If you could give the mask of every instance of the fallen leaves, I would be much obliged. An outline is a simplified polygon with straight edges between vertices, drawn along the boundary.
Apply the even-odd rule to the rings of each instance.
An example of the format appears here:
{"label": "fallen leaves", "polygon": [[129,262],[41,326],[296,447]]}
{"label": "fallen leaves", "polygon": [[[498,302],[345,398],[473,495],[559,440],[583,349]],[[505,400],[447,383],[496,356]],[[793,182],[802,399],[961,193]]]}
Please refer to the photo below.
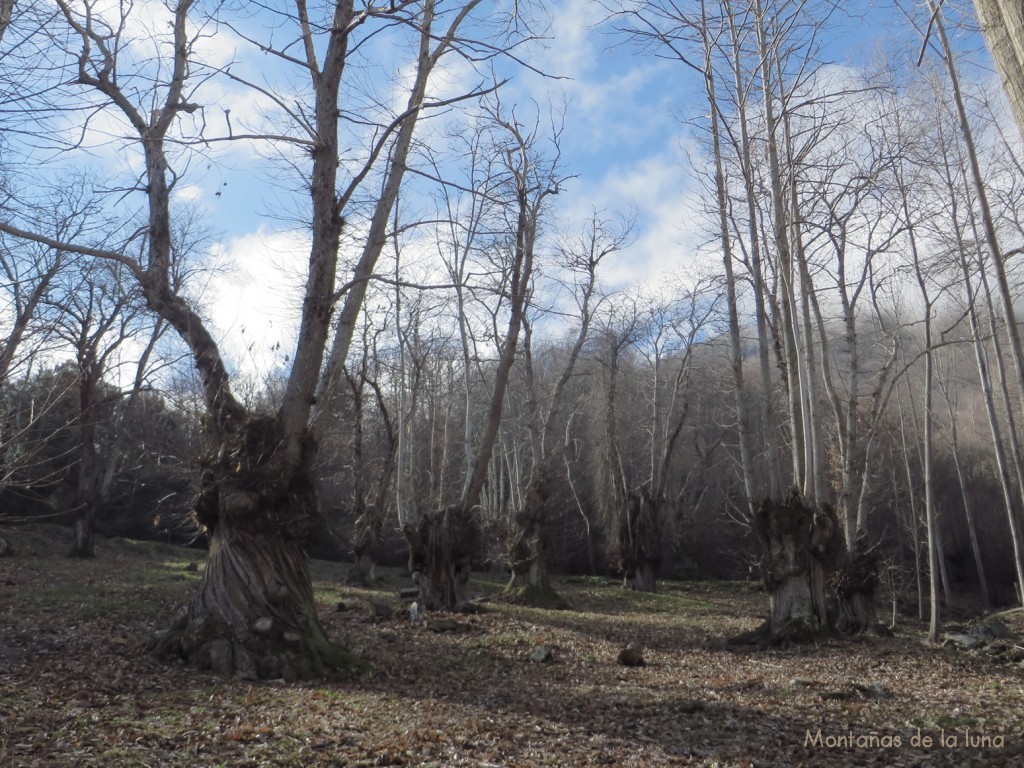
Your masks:
{"label": "fallen leaves", "polygon": [[[1024,682],[1019,662],[923,645],[914,626],[894,638],[825,642],[815,647],[735,654],[720,641],[756,624],[767,608],[764,595],[744,585],[667,585],[658,596],[632,595],[603,580],[582,579],[557,585],[576,610],[552,612],[492,603],[488,612],[455,619],[461,631],[431,632],[427,623],[414,625],[396,600],[399,578],[370,591],[339,586],[343,566],[314,564],[323,621],[333,636],[362,649],[375,671],[362,679],[289,685],[222,680],[181,667],[160,665],[140,653],[143,639],[193,593],[195,582],[177,578],[196,551],[167,548],[147,559],[112,546],[94,563],[67,560],[61,554],[6,559],[0,567],[0,583],[17,582],[0,593],[0,766],[72,766],[113,768],[143,766],[476,766],[693,766],[729,768],[773,766],[1020,765],[1024,749]],[[900,750],[806,746],[806,733],[901,735]],[[909,746],[911,734],[966,733],[1004,737],[1003,748],[944,749]],[[634,639],[643,645],[647,666],[624,670],[615,662],[620,649]],[[335,611],[338,602],[390,604],[396,611]],[[546,663],[531,662],[532,651],[541,646],[556,651]]]}

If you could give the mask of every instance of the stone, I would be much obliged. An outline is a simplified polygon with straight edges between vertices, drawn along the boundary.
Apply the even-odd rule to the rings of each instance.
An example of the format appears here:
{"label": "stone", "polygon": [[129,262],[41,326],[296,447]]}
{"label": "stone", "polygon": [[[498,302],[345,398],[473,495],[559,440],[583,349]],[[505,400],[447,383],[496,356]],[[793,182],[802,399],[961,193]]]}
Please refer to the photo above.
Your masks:
{"label": "stone", "polygon": [[394,613],[394,609],[385,604],[372,601],[367,603],[367,609],[372,619],[388,619],[392,617]]}
{"label": "stone", "polygon": [[944,641],[943,646],[956,645],[968,649],[972,649],[982,644],[982,641],[976,636],[971,634],[965,633],[948,632],[944,634]]}
{"label": "stone", "polygon": [[1016,636],[1000,618],[993,618],[986,621],[985,624],[988,628],[995,639],[1004,640],[1012,639]]}
{"label": "stone", "polygon": [[641,667],[647,665],[642,655],[641,648],[639,643],[631,642],[623,649],[618,654],[617,660],[620,665],[631,667]]}
{"label": "stone", "polygon": [[396,641],[398,637],[397,632],[389,629],[384,629],[379,632],[379,636],[381,640],[388,643],[392,643]]}
{"label": "stone", "polygon": [[890,698],[893,694],[878,682],[866,684],[860,683],[852,683],[851,686],[864,697],[870,699],[879,699]]}
{"label": "stone", "polygon": [[532,663],[546,663],[553,660],[553,650],[549,647],[544,645],[540,645],[534,648],[529,658]]}
{"label": "stone", "polygon": [[303,635],[299,632],[294,630],[288,630],[283,633],[282,638],[285,642],[294,645],[298,645],[302,640]]}
{"label": "stone", "polygon": [[270,634],[273,628],[273,618],[266,616],[255,619],[252,625],[252,630],[255,634],[264,635]]}
{"label": "stone", "polygon": [[455,632],[460,631],[464,626],[454,619],[443,617],[437,617],[428,621],[427,625],[430,630],[440,633],[445,632]]}
{"label": "stone", "polygon": [[4,557],[11,556],[13,553],[12,548],[9,542],[4,538],[0,537],[0,557]]}

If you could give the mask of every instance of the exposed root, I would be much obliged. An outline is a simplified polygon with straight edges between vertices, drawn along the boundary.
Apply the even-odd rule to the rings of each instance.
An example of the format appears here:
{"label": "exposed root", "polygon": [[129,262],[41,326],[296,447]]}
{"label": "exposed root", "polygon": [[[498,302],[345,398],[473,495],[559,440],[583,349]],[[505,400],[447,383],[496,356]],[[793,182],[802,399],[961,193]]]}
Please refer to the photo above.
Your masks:
{"label": "exposed root", "polygon": [[245,638],[234,637],[229,626],[212,613],[205,613],[190,619],[184,613],[169,629],[155,633],[150,644],[150,651],[160,659],[179,659],[198,669],[226,676],[235,676],[243,680],[272,679],[294,680],[321,678],[332,675],[358,673],[367,669],[367,665],[350,652],[330,642],[318,628],[305,634],[276,627],[269,618],[255,622],[251,633]]}
{"label": "exposed root", "polygon": [[522,586],[509,586],[502,595],[502,601],[512,604],[551,610],[567,610],[571,607],[566,600],[551,586],[543,587],[530,585]]}

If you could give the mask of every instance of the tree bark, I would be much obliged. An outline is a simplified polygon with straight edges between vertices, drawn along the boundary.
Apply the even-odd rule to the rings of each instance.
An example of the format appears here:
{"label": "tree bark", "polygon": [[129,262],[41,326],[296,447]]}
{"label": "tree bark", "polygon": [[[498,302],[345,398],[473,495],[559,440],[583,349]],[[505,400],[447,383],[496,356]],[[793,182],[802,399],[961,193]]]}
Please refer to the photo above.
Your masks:
{"label": "tree bark", "polygon": [[618,538],[619,548],[619,568],[623,575],[623,586],[641,592],[657,592],[656,580],[662,552],[662,538],[658,500],[643,490],[629,494],[626,503],[626,513],[621,521]]}
{"label": "tree bark", "polygon": [[410,570],[420,593],[420,605],[425,610],[463,611],[470,600],[468,588],[473,556],[479,542],[479,530],[474,513],[458,503],[441,511],[424,514],[416,526],[406,525],[404,532],[410,546]]}
{"label": "tree bark", "polygon": [[838,601],[838,612],[834,623],[837,630],[844,633],[851,634],[865,631],[878,625],[875,599],[879,582],[879,554],[869,548],[865,539],[860,536],[851,551],[847,562],[829,577],[829,585],[835,590]]}
{"label": "tree bark", "polygon": [[1019,129],[1024,136],[1024,5],[1018,0],[973,0],[983,33],[1004,86]]}
{"label": "tree bark", "polygon": [[303,544],[321,523],[314,474],[315,442],[308,433],[302,441],[299,466],[290,466],[284,451],[279,450],[285,435],[276,416],[250,417],[234,439],[224,441],[207,455],[201,474],[201,492],[196,504],[196,517],[210,535],[209,555],[198,593],[170,631],[157,635],[154,649],[159,655],[179,657],[199,667],[244,678],[304,678],[320,676],[335,668],[358,665],[355,658],[328,641],[319,622]]}
{"label": "tree bark", "polygon": [[72,505],[73,523],[73,542],[70,557],[95,558],[95,522],[99,468],[99,460],[96,448],[96,404],[98,377],[93,366],[86,362],[79,371],[79,409],[77,429],[78,448],[76,490]]}
{"label": "tree bark", "polygon": [[545,470],[535,475],[527,488],[521,510],[516,517],[518,533],[510,553],[511,576],[506,592],[514,602],[541,607],[561,609],[569,606],[551,584],[547,560],[549,552],[549,542],[550,534],[547,523],[546,504],[551,492],[550,481]]}
{"label": "tree bark", "polygon": [[777,502],[767,499],[761,504],[755,519],[755,528],[764,548],[763,579],[770,596],[770,614],[763,631],[771,642],[800,641],[810,639],[830,628],[826,597],[826,577],[839,560],[842,550],[842,536],[834,512],[827,506],[818,507],[794,492],[785,500]]}

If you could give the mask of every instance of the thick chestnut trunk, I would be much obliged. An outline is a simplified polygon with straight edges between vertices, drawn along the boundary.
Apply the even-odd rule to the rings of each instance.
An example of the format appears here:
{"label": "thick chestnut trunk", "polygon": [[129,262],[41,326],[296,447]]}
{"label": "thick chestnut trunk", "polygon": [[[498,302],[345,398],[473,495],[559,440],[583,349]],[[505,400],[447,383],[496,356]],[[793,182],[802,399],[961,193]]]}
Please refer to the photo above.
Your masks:
{"label": "thick chestnut trunk", "polygon": [[764,547],[763,575],[766,588],[770,595],[770,614],[765,629],[770,640],[807,639],[830,629],[826,603],[826,578],[842,551],[840,531],[833,511],[826,507],[817,507],[795,492],[784,501],[776,502],[766,499],[757,512],[755,526]]}
{"label": "thick chestnut trunk", "polygon": [[368,550],[361,552],[357,550],[356,555],[356,562],[348,571],[346,575],[346,584],[351,586],[370,587],[374,585],[377,579],[376,570],[376,561]]}
{"label": "thick chestnut trunk", "polygon": [[206,568],[197,594],[170,631],[157,634],[155,650],[159,655],[179,657],[200,668],[249,679],[277,678],[294,679],[321,676],[333,670],[358,665],[356,659],[328,641],[318,619],[303,543],[321,522],[312,472],[317,448],[311,439],[304,440],[302,461],[291,468],[280,449],[281,431],[275,418],[260,417],[249,420],[236,438],[223,445],[201,474],[203,485],[196,509],[197,519],[210,533],[210,547]]}
{"label": "thick chestnut trunk", "polygon": [[842,633],[858,633],[875,627],[878,623],[875,605],[875,597],[879,581],[878,572],[878,556],[876,552],[870,551],[863,540],[858,540],[847,563],[830,576],[829,584],[835,590],[838,601],[838,615],[835,620],[835,628]]}
{"label": "thick chestnut trunk", "polygon": [[518,532],[510,552],[511,577],[505,591],[506,596],[514,602],[537,607],[563,609],[569,607],[551,584],[547,563],[548,551],[548,532],[546,514],[546,501],[550,494],[550,486],[545,476],[538,475],[528,487],[523,507],[516,519]]}
{"label": "thick chestnut trunk", "polygon": [[440,512],[424,514],[417,526],[405,526],[405,534],[410,546],[410,569],[420,592],[420,606],[426,610],[460,611],[465,609],[469,601],[468,586],[471,570],[471,561],[477,545],[479,534],[476,521],[472,513],[454,504]]}
{"label": "thick chestnut trunk", "polygon": [[631,493],[627,501],[627,510],[621,521],[619,536],[619,566],[624,578],[624,586],[642,592],[655,592],[657,572],[660,565],[661,553],[661,533],[657,501],[644,491]]}

